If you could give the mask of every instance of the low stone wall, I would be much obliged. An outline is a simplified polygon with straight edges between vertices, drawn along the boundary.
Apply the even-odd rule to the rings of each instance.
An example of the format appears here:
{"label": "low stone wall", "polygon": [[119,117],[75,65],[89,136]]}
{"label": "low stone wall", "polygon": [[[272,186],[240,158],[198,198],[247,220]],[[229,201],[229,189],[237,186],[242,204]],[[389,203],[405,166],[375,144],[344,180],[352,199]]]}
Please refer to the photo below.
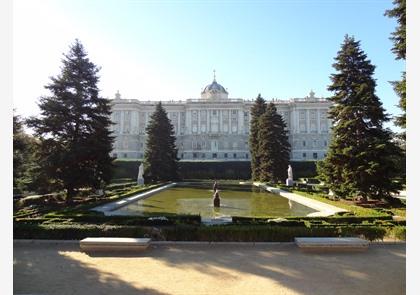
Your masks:
{"label": "low stone wall", "polygon": [[91,210],[104,212],[105,215],[112,215],[112,211],[116,210],[129,204],[137,201],[143,199],[150,197],[152,195],[175,186],[178,183],[171,183],[148,191],[146,192],[131,196],[121,200],[109,203],[94,208]]}

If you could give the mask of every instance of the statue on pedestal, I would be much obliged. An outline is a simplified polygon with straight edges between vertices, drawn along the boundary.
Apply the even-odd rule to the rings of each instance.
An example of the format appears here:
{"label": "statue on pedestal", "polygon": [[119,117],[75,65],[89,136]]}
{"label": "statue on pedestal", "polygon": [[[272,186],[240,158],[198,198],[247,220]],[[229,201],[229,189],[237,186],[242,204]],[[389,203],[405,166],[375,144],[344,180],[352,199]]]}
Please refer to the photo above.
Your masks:
{"label": "statue on pedestal", "polygon": [[286,185],[289,186],[293,186],[293,173],[291,165],[288,165],[288,178],[286,180]]}
{"label": "statue on pedestal", "polygon": [[144,185],[144,180],[143,176],[144,172],[144,167],[142,162],[140,166],[139,165],[139,170],[138,174],[137,183],[139,185]]}
{"label": "statue on pedestal", "polygon": [[216,190],[213,196],[213,203],[214,207],[220,207],[220,201],[219,192],[220,191]]}

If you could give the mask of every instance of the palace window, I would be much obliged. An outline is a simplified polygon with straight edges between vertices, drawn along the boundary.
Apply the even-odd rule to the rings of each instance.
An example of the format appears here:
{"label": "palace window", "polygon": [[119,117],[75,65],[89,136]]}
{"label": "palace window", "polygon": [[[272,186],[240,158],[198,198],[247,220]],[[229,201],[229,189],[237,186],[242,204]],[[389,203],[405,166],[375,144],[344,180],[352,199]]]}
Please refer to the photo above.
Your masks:
{"label": "palace window", "polygon": [[305,158],[306,158],[306,153],[302,153],[302,157]]}
{"label": "palace window", "polygon": [[235,152],[233,155],[233,158],[236,158],[237,156],[237,154]]}
{"label": "palace window", "polygon": [[226,152],[224,155],[224,158],[228,158],[228,154]]}
{"label": "palace window", "polygon": [[197,153],[193,153],[193,158],[197,158]]}
{"label": "palace window", "polygon": [[302,141],[304,142],[302,143],[305,148],[306,145],[306,141]]}
{"label": "palace window", "polygon": [[318,158],[318,154],[317,153],[313,153],[313,159],[317,159]]}
{"label": "palace window", "polygon": [[217,153],[213,153],[212,156],[213,158],[217,158]]}

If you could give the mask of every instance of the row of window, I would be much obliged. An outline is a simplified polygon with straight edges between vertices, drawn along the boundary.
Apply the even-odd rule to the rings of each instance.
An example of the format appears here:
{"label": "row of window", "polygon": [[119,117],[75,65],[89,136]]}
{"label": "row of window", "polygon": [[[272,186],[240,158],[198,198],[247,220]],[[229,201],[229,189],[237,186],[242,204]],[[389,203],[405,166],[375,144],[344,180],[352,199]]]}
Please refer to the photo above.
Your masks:
{"label": "row of window", "polygon": [[[318,142],[317,140],[313,140],[313,147],[317,147],[318,146]],[[323,143],[323,144],[325,148],[328,144],[328,143],[325,139]],[[302,141],[302,146],[305,147],[306,147],[306,141],[304,141],[306,140]]]}
{"label": "row of window", "polygon": [[[223,157],[217,153],[212,153],[211,156],[212,159],[216,159],[225,158],[225,159],[230,158],[229,155],[231,155],[231,157],[235,159],[237,158],[237,154],[235,153],[232,154],[226,153],[223,154]],[[207,155],[206,153],[193,153],[193,159],[201,158],[205,159]],[[181,153],[181,159],[185,158],[184,157],[184,153]],[[246,160],[249,156],[247,152],[245,155]]]}
{"label": "row of window", "polygon": [[[223,157],[219,157],[219,154],[217,153],[212,153],[211,157],[212,159],[216,159],[225,158],[225,159],[229,158],[229,157],[229,153],[225,153],[224,152]],[[193,158],[196,159],[200,158],[205,159],[206,157],[206,153],[193,153]],[[314,159],[318,159],[318,154],[319,153],[315,152],[312,154],[312,158]],[[305,152],[303,153],[302,154],[302,158],[305,159],[307,158],[307,153]],[[237,154],[235,153],[231,154],[232,158],[236,159],[237,158]],[[125,158],[127,158],[127,153],[123,153],[122,157]],[[182,158],[180,159],[184,159],[184,153],[181,153],[180,157]],[[248,159],[250,154],[246,153],[245,156],[246,159]],[[113,153],[113,157],[117,158],[117,153]],[[141,152],[138,157],[143,158],[143,154]]]}
{"label": "row of window", "polygon": [[[312,159],[318,159],[318,153],[316,152],[315,151],[312,155]],[[306,159],[307,157],[307,153],[305,152],[302,153],[302,158]],[[325,154],[322,155],[321,153],[321,156],[325,157]]]}

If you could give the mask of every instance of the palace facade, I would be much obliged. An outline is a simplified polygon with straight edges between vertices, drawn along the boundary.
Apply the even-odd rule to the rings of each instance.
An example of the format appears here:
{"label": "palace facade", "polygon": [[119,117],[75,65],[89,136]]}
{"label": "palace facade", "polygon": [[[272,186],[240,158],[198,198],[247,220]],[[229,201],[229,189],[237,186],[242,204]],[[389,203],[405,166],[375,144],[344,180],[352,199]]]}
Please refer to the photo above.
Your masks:
{"label": "palace facade", "polygon": [[[181,160],[200,160],[250,161],[250,153],[248,144],[251,118],[250,109],[255,101],[228,97],[228,92],[214,78],[213,82],[205,87],[201,94],[201,98],[187,99],[183,101],[161,101],[174,127],[175,134],[177,138],[178,155]],[[326,116],[331,103],[325,99],[316,97],[312,90],[307,97],[273,101],[286,123],[291,147],[291,161],[319,160],[325,156],[329,142],[331,122]],[[111,103],[112,107],[112,121],[116,124],[111,127],[115,137],[113,155],[118,158],[143,159],[147,138],[146,129],[150,116],[154,112],[157,101],[141,101],[134,99],[122,99],[118,91]]]}

